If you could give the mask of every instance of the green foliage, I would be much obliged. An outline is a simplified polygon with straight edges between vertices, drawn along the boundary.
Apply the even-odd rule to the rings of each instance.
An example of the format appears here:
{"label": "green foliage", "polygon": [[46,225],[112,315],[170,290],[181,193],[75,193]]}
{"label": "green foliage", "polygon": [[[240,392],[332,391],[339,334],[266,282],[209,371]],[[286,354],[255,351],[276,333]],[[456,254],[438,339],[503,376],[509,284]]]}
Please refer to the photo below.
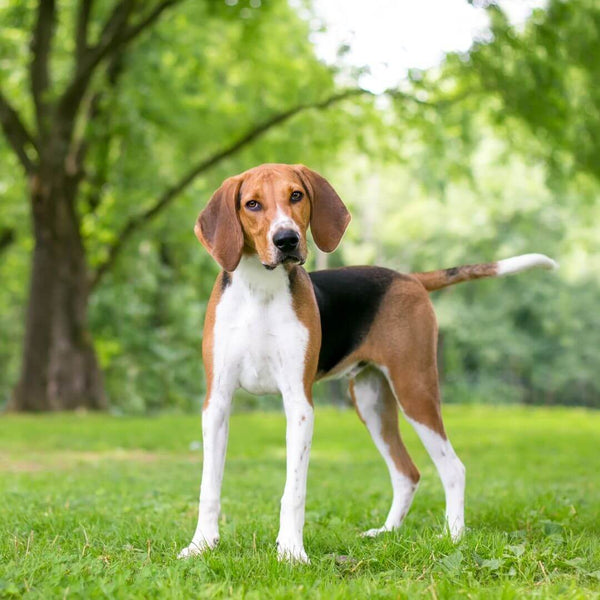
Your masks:
{"label": "green foliage", "polygon": [[[202,320],[217,267],[195,240],[192,229],[196,216],[223,178],[262,162],[304,162],[327,176],[351,208],[353,221],[339,251],[329,258],[329,265],[377,263],[408,272],[498,259],[526,252],[545,252],[561,263],[559,274],[528,273],[506,280],[467,284],[433,295],[442,334],[440,361],[446,401],[555,403],[600,405],[600,358],[597,353],[600,248],[597,233],[600,188],[597,156],[600,134],[598,6],[592,0],[550,1],[548,11],[537,11],[522,31],[512,28],[496,6],[490,6],[493,39],[480,43],[467,55],[450,55],[439,69],[412,72],[401,91],[375,105],[368,96],[326,110],[303,112],[199,177],[162,215],[134,236],[91,298],[90,321],[113,410],[135,413],[162,409],[197,410],[205,390],[200,355]],[[79,207],[88,257],[92,268],[101,263],[127,220],[140,214],[196,163],[232,143],[256,123],[297,104],[320,101],[336,90],[335,70],[318,62],[309,40],[309,25],[283,0],[244,2],[183,2],[134,44],[110,73],[99,73],[91,86],[99,95],[99,115],[83,132],[90,144]],[[0,402],[7,398],[18,374],[31,246],[25,182],[4,139],[0,137],[1,226],[16,230],[16,241],[0,253]],[[34,114],[27,95],[28,44],[34,3],[9,1],[0,7],[1,86],[31,123]],[[59,85],[69,76],[76,2],[62,2],[52,66]],[[111,4],[96,1],[91,27],[94,40]],[[340,401],[344,386],[319,385],[317,396]],[[244,407],[275,406],[278,400],[244,398]]]}
{"label": "green foliage", "polygon": [[534,11],[523,32],[517,32],[497,6],[491,5],[489,12],[491,17],[493,42],[480,44],[470,55],[469,66],[473,70],[486,94],[493,94],[500,98],[502,105],[496,116],[510,127],[515,117],[524,122],[541,145],[542,154],[550,165],[554,176],[569,178],[576,172],[586,172],[600,179],[600,162],[598,158],[598,147],[600,143],[600,92],[596,83],[600,77],[600,7],[595,0],[550,0],[546,9]]}
{"label": "green foliage", "polygon": [[[595,232],[599,206],[588,200],[600,190],[594,179],[582,175],[555,191],[547,185],[545,167],[531,163],[511,141],[503,141],[482,110],[470,150],[462,159],[469,176],[451,176],[452,164],[422,161],[429,144],[427,123],[421,131],[416,121],[402,151],[402,163],[384,164],[366,161],[334,176],[343,197],[370,198],[353,205],[354,218],[342,247],[343,261],[349,264],[366,263],[382,264],[405,272],[430,270],[478,262],[487,262],[529,252],[542,252],[556,258],[560,264],[559,272],[528,272],[505,279],[469,283],[432,294],[441,332],[440,366],[444,399],[451,402],[509,402],[583,404],[598,406],[600,390],[594,375],[600,368],[600,359],[595,351],[599,323],[595,306],[600,295],[600,285],[593,275],[600,267],[600,246]],[[437,131],[443,144],[452,144],[453,129]],[[443,189],[430,183],[437,178],[445,183]],[[451,109],[458,114],[458,104]]]}
{"label": "green foliage", "polygon": [[600,324],[595,307],[600,296],[600,285],[595,274],[600,267],[600,251],[596,223],[600,217],[598,164],[600,111],[595,82],[600,61],[600,22],[597,3],[585,1],[549,3],[548,11],[537,10],[521,32],[512,27],[494,2],[490,7],[493,39],[479,42],[468,55],[449,55],[440,68],[410,74],[406,93],[395,96],[392,106],[397,117],[391,127],[398,140],[385,160],[367,160],[359,164],[361,188],[356,197],[374,196],[370,202],[353,206],[360,216],[343,249],[345,261],[382,263],[405,271],[425,270],[496,259],[538,250],[556,258],[562,267],[557,274],[528,273],[506,280],[463,285],[433,295],[441,328],[440,362],[445,398],[450,401],[554,403],[599,405],[600,389],[594,375],[600,367],[595,348]]}
{"label": "green foliage", "polygon": [[[230,143],[253,125],[286,108],[322,98],[334,90],[331,72],[314,58],[306,27],[284,2],[271,2],[259,19],[222,21],[219,13],[198,14],[203,8],[190,2],[174,21],[167,20],[135,51],[119,92],[115,114],[121,116],[109,154],[107,193],[97,212],[87,215],[90,232],[88,245],[92,262],[103,257],[103,244],[111,239],[127,217],[138,213],[155,200],[157,193],[196,162]],[[307,162],[316,167],[329,158],[345,137],[341,124],[346,111],[333,109],[325,115],[315,112],[299,116],[195,182],[157,223],[140,234],[109,280],[94,294],[92,322],[112,404],[131,413],[163,407],[199,408],[204,385],[200,357],[201,330],[204,310],[218,268],[197,242],[192,230],[198,213],[223,178],[262,162]],[[152,148],[152,154],[140,153],[139,148]]]}
{"label": "green foliage", "polygon": [[[96,117],[79,128],[87,143],[86,175],[78,202],[82,231],[91,269],[102,263],[128,221],[136,218],[156,202],[157,198],[195,165],[227,147],[258,124],[295,106],[319,102],[335,92],[332,70],[316,60],[310,41],[308,25],[282,0],[259,2],[185,2],[170,11],[116,62],[95,78],[88,102],[96,102]],[[204,388],[199,353],[204,308],[217,268],[197,243],[192,231],[196,216],[223,178],[265,161],[306,162],[322,170],[348,135],[345,128],[366,120],[372,109],[368,101],[355,101],[352,112],[343,107],[300,114],[195,180],[161,219],[140,233],[93,296],[90,317],[95,341],[114,408],[135,412],[163,407],[197,408]],[[5,366],[0,373],[0,395],[5,401],[17,378],[27,289],[27,257],[32,245],[28,229],[26,188],[15,161],[3,137],[0,141],[0,180],[4,191],[2,225],[17,229],[17,242],[4,253],[10,258],[0,264],[0,275],[11,282],[0,291],[0,358]],[[6,25],[0,43],[9,58],[0,63],[3,89],[27,118],[33,113],[27,99],[27,45],[34,7],[8,3],[0,9],[0,17]],[[75,2],[61,4],[52,67],[59,90],[71,68],[72,32],[76,6]],[[110,3],[95,3],[90,27],[93,41]]]}
{"label": "green foliage", "polygon": [[201,458],[193,443],[201,438],[198,417],[120,418],[90,415],[33,417],[5,416],[0,422],[0,597],[227,598],[525,598],[598,598],[600,550],[598,539],[599,494],[596,483],[598,414],[582,410],[479,407],[446,407],[446,423],[455,448],[467,466],[467,534],[457,546],[441,534],[444,507],[443,494],[435,469],[412,430],[406,428],[404,439],[423,476],[405,525],[397,532],[374,539],[359,538],[358,533],[383,521],[392,498],[386,468],[362,425],[354,413],[317,408],[307,502],[306,547],[312,562],[308,567],[277,563],[274,543],[278,524],[278,500],[283,489],[285,465],[285,420],[283,414],[259,413],[233,416],[225,475],[220,547],[206,557],[177,561],[176,552],[189,541],[196,521]]}

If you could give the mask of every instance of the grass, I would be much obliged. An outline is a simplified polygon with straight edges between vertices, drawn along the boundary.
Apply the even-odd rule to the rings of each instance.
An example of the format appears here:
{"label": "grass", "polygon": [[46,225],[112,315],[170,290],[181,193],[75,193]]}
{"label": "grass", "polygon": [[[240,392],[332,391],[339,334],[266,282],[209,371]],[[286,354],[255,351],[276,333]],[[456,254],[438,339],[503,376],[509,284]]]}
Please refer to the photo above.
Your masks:
{"label": "grass", "polygon": [[400,531],[371,540],[358,537],[358,532],[383,523],[391,498],[385,467],[361,424],[352,412],[318,408],[309,480],[305,545],[313,564],[303,567],[277,563],[274,544],[278,523],[278,502],[284,483],[284,417],[274,413],[237,414],[232,418],[224,487],[220,546],[210,555],[187,561],[176,561],[177,551],[189,542],[195,526],[201,457],[196,447],[200,437],[199,417],[118,418],[98,415],[4,416],[0,420],[0,597],[53,598],[452,598],[600,598],[600,483],[599,466],[600,414],[582,410],[446,406],[446,425],[458,453],[467,467],[467,535],[457,546],[442,535],[443,493],[433,467],[413,433],[403,426],[406,442],[423,476],[413,507]]}

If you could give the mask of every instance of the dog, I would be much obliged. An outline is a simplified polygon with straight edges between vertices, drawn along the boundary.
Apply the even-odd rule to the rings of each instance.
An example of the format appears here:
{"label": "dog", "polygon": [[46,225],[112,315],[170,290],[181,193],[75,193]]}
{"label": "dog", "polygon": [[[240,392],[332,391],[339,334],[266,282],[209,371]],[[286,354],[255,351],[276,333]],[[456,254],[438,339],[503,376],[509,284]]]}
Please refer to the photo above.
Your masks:
{"label": "dog", "polygon": [[381,267],[347,267],[307,273],[302,266],[307,258],[307,231],[310,226],[316,247],[331,253],[339,244],[351,217],[337,193],[324,177],[303,165],[265,164],[225,180],[196,220],[195,235],[222,268],[214,286],[206,312],[202,348],[207,387],[202,419],[204,453],[198,523],[190,544],[179,553],[182,558],[200,554],[216,546],[219,540],[218,518],[232,395],[238,387],[255,394],[281,393],[286,417],[286,481],[281,503],[277,549],[279,558],[308,563],[303,541],[306,484],[313,427],[312,383],[326,377],[347,377],[355,409],[370,433],[389,470],[393,492],[393,502],[383,526],[367,530],[363,535],[372,536],[398,528],[409,510],[420,476],[399,435],[398,408],[413,426],[438,470],[445,491],[447,528],[454,541],[464,532],[465,469],[449,441],[442,419],[436,360],[437,324],[428,293],[466,280],[507,275],[535,267],[554,269],[557,263],[543,254],[528,254],[494,262],[407,275]]}

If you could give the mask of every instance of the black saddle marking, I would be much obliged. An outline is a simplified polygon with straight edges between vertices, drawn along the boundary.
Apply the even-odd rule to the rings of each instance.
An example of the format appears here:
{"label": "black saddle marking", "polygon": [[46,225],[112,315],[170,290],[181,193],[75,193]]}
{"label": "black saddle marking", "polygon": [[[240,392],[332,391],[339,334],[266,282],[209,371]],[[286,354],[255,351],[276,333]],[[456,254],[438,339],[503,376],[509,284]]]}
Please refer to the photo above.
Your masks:
{"label": "black saddle marking", "polygon": [[318,362],[318,372],[323,374],[330,371],[354,350],[359,346],[368,332],[383,299],[392,282],[396,279],[402,278],[401,274],[386,268],[366,267],[347,267],[313,272],[309,274],[313,285],[321,319],[322,342]]}

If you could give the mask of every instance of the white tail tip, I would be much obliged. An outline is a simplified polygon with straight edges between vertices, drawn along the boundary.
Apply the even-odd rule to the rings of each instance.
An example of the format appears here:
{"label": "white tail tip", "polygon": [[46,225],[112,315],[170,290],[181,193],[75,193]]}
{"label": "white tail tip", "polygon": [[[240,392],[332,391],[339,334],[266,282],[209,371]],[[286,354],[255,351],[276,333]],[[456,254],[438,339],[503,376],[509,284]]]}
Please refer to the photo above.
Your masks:
{"label": "white tail tip", "polygon": [[555,270],[559,266],[557,262],[545,255],[533,253],[531,254],[526,254],[497,261],[497,276],[503,276],[519,272],[533,268],[541,268],[549,270]]}

